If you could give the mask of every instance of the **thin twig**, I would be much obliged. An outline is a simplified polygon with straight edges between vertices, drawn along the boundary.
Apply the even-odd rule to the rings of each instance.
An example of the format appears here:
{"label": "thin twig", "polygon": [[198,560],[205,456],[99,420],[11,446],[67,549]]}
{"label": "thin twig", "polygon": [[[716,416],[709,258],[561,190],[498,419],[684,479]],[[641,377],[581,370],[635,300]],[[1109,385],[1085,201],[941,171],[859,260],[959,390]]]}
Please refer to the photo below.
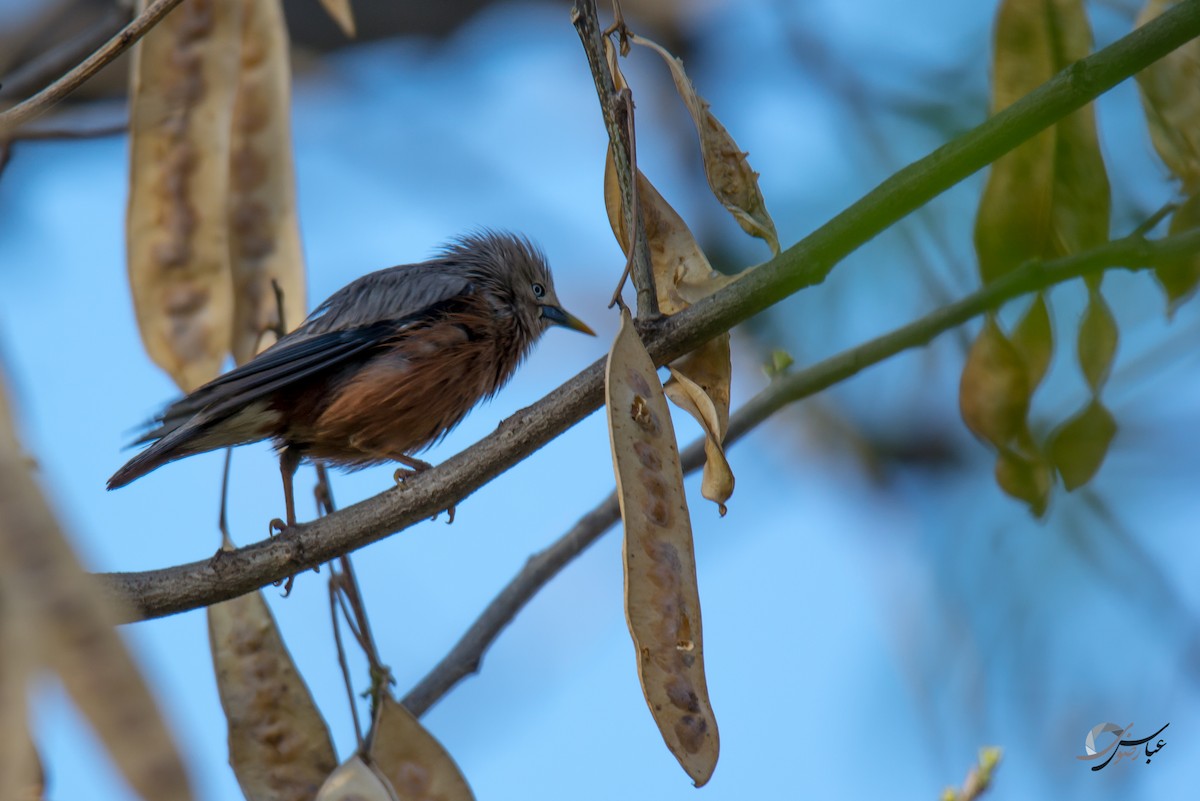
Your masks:
{"label": "thin twig", "polygon": [[991,786],[993,779],[993,775],[1000,762],[1003,750],[993,745],[980,750],[977,763],[971,767],[960,791],[950,786],[943,793],[940,801],[977,801]]}
{"label": "thin twig", "polygon": [[330,612],[335,640],[337,657],[343,678],[356,736],[356,744],[359,750],[363,748],[364,738],[357,708],[357,700],[354,692],[347,659],[340,631],[338,608],[338,593],[331,576],[328,589],[330,602]]}
{"label": "thin twig", "polygon": [[[638,326],[650,354],[657,364],[664,364],[806,286],[821,282],[841,259],[921,205],[1176,47],[1200,33],[1200,0],[1185,0],[1137,30],[1071,67],[976,128],[903,169],[806,238],[734,282],[678,314],[649,321]],[[100,580],[136,618],[160,617],[236,597],[302,569],[320,564],[393,534],[459,502],[599,407],[603,397],[603,364],[599,360],[536,403],[508,418],[491,434],[440,465],[411,478],[408,482],[315,522],[295,526],[280,536],[230,552],[223,559],[219,574],[206,560],[140,573],[102,574]],[[1128,262],[1162,258],[1179,239],[1172,238],[1135,254]]]}
{"label": "thin twig", "polygon": [[[349,555],[340,555],[339,560],[340,567],[330,564],[329,592],[335,599],[345,621],[367,659],[370,679],[371,720],[375,719],[382,695],[393,684],[390,668],[382,662],[372,632],[358,582]],[[314,492],[319,506],[325,514],[333,514],[336,508],[325,463],[317,462],[316,467],[318,482]],[[359,751],[365,753],[370,747],[370,740],[374,732],[373,725],[364,739],[359,728],[357,709],[351,681],[339,638],[339,659],[354,715]],[[273,282],[280,305],[280,318],[282,327],[282,293],[277,282]],[[338,629],[337,611],[333,610],[335,633]]]}
{"label": "thin twig", "polygon": [[[627,86],[620,91],[621,100],[627,106],[627,120],[629,128],[630,153],[631,171],[638,175],[636,143],[634,128],[633,105],[632,94]],[[631,246],[624,269],[612,296],[608,308],[619,306],[622,310],[626,309],[622,296],[623,289],[626,282],[633,270],[638,249]],[[627,224],[627,230],[632,230],[629,220],[640,220],[639,198],[640,194],[638,184],[634,181]]]}
{"label": "thin twig", "polygon": [[1152,214],[1135,229],[1132,235],[1139,236],[1145,236],[1151,232],[1160,222],[1179,208],[1180,204],[1174,201],[1169,201]]}
{"label": "thin twig", "polygon": [[74,91],[142,37],[183,0],[155,0],[145,10],[108,41],[70,71],[33,96],[0,114],[0,138],[7,138],[19,127],[40,115]]}
{"label": "thin twig", "polygon": [[[777,378],[731,416],[724,444],[726,449],[778,410],[811,396],[905,350],[925,345],[938,335],[952,329],[1019,296],[1118,265],[1141,269],[1150,263],[1200,246],[1200,229],[1151,243],[1134,234],[1089,252],[1044,263],[1031,262],[985,288],[937,310],[905,326],[797,372]],[[484,652],[526,603],[563,568],[620,520],[618,500],[614,490],[551,546],[531,557],[522,569],[491,602],[447,655],[404,697],[403,704],[415,715],[421,715],[459,681],[477,671]],[[685,476],[701,468],[705,461],[704,438],[697,439],[680,453]]]}
{"label": "thin twig", "polygon": [[222,476],[218,525],[219,530],[222,536],[222,548],[232,547],[232,541],[229,530],[227,518],[227,505],[229,484],[231,468],[231,461],[233,448],[225,448],[225,455]]}
{"label": "thin twig", "polygon": [[633,144],[633,105],[631,93],[627,103],[616,89],[614,78],[608,67],[605,51],[606,36],[600,29],[595,0],[576,0],[572,13],[572,21],[582,42],[593,77],[609,139],[629,235],[633,277],[637,295],[637,315],[640,320],[652,319],[659,314],[648,243],[641,214],[635,214],[637,186]]}
{"label": "thin twig", "polygon": [[76,140],[103,138],[125,134],[128,130],[128,124],[126,120],[121,122],[91,127],[75,128],[37,128],[23,129],[12,132],[9,142],[27,141]]}

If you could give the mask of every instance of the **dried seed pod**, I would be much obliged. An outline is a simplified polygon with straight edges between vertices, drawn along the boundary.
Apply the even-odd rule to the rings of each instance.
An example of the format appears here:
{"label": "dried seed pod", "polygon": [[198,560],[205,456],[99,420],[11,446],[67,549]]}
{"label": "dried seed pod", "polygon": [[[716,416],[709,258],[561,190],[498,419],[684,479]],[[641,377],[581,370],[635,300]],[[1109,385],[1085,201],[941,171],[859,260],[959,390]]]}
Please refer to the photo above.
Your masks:
{"label": "dried seed pod", "polygon": [[707,782],[716,766],[720,741],[705,681],[701,616],[690,520],[683,490],[682,474],[671,418],[657,374],[626,310],[622,312],[622,323],[606,364],[606,398],[610,435],[622,517],[625,525],[624,556],[626,613],[637,656],[638,674],[649,708],[669,749],[698,787]]}
{"label": "dried seed pod", "polygon": [[321,0],[321,4],[330,16],[347,37],[356,38],[356,25],[350,0]]}
{"label": "dried seed pod", "polygon": [[724,333],[670,364],[671,377],[663,387],[669,399],[694,417],[706,433],[705,448],[706,459],[702,477],[701,492],[705,498],[717,504],[721,516],[725,516],[727,509],[725,503],[733,494],[735,479],[722,448],[728,425],[729,415],[731,363],[729,333]]}
{"label": "dried seed pod", "polygon": [[[36,648],[37,634],[18,597],[10,597],[0,585],[0,798],[18,801],[41,801],[44,797],[44,777],[39,757],[31,739],[28,726],[27,694],[36,666]],[[6,524],[0,517],[0,527]]]}
{"label": "dried seed pod", "polygon": [[[0,381],[0,585],[4,609],[0,623],[11,634],[13,614],[21,616],[23,646],[36,656],[37,665],[53,669],[129,784],[145,801],[187,801],[192,798],[181,760],[154,701],[114,626],[120,616],[100,587],[85,574],[67,542],[50,507],[30,472],[30,464],[19,447],[4,385]],[[5,648],[0,654],[0,667],[7,668],[11,659],[22,656]],[[1,691],[10,698],[15,689],[6,679]]]}
{"label": "dried seed pod", "polygon": [[219,694],[228,725],[230,763],[247,801],[310,801],[338,764],[328,729],[283,641],[274,618],[260,590],[209,607],[206,614]]}
{"label": "dried seed pod", "polygon": [[630,41],[649,48],[658,53],[670,69],[674,83],[692,118],[699,137],[705,174],[710,188],[715,196],[746,232],[767,242],[773,254],[779,254],[780,247],[774,223],[768,212],[757,180],[759,176],[748,164],[747,154],[740,149],[727,130],[712,112],[708,103],[698,95],[680,60],[654,41],[630,34]]}
{"label": "dried seed pod", "polygon": [[356,754],[340,765],[329,775],[317,794],[315,801],[401,801],[380,773]]}
{"label": "dried seed pod", "polygon": [[278,326],[278,305],[272,283],[277,282],[282,293],[285,322],[294,328],[305,316],[304,265],[296,209],[290,126],[290,69],[288,57],[288,34],[279,0],[259,0],[244,3],[241,31],[240,73],[233,107],[228,205],[230,262],[234,293],[231,349],[236,362],[242,364],[254,356],[263,330]]}
{"label": "dried seed pod", "polygon": [[[638,179],[639,205],[649,248],[659,307],[664,314],[674,314],[736,279],[714,271],[683,220],[639,170]],[[734,478],[722,447],[728,417],[731,374],[729,335],[725,333],[675,362],[672,367],[709,393],[709,401],[698,400],[699,406],[686,400],[689,393],[682,390],[667,393],[675,403],[697,419],[706,430],[706,462],[701,494],[717,503],[721,514],[725,515],[725,503],[733,492]],[[625,226],[611,151],[606,161],[605,198],[611,226],[624,251],[629,252],[630,238]],[[722,424],[716,427],[707,425],[699,409],[704,405],[712,405]]]}
{"label": "dried seed pod", "polygon": [[148,355],[187,392],[217,376],[231,344],[232,297],[227,220],[231,119],[239,62],[239,34],[242,3],[232,0],[193,0],[173,10],[134,47],[130,101],[131,175],[127,227],[128,270],[139,327]]}
{"label": "dried seed pod", "polygon": [[378,771],[386,778],[399,801],[474,801],[473,793],[454,760],[439,742],[431,735],[411,713],[389,695],[385,693],[379,704],[370,739],[369,758]]}

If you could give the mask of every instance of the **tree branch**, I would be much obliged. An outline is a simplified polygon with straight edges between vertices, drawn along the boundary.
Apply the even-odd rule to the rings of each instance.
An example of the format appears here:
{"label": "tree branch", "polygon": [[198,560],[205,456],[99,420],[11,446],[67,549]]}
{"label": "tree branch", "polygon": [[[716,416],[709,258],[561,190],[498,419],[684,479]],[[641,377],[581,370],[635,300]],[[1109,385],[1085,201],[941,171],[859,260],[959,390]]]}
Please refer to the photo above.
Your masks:
{"label": "tree branch", "polygon": [[33,96],[0,114],[0,140],[8,138],[15,129],[38,116],[63,99],[107,65],[143,36],[183,0],[155,0],[144,11],[76,67]]}
{"label": "tree branch", "polygon": [[613,302],[617,304],[626,275],[632,273],[637,296],[637,312],[640,319],[650,319],[658,316],[659,310],[644,220],[639,210],[633,100],[630,91],[618,91],[606,59],[604,34],[600,29],[595,0],[577,0],[572,10],[571,18],[583,45],[594,81],[606,129],[622,199],[622,212],[626,218],[626,230],[630,232],[630,249],[626,270],[618,284]]}
{"label": "tree branch", "polygon": [[[820,282],[840,259],[924,203],[1119,82],[1200,33],[1200,0],[1185,0],[1151,22],[1063,72],[988,121],[899,172],[796,245],[681,313],[640,325],[649,353],[661,365],[804,287]],[[599,360],[546,397],[503,422],[497,431],[436,467],[394,488],[319,520],[294,527],[278,537],[230,552],[216,564],[205,561],[140,573],[108,574],[100,577],[110,590],[136,617],[156,617],[192,609],[237,596],[400,531],[456,503],[545,444],[599,406],[603,395],[603,364]]]}
{"label": "tree branch", "polygon": [[[782,408],[809,397],[903,351],[928,344],[933,338],[986,312],[995,310],[1011,299],[1111,267],[1124,266],[1135,270],[1158,265],[1200,248],[1200,229],[1152,242],[1136,234],[1088,252],[1044,263],[1030,263],[984,288],[893,331],[795,373],[777,379],[732,414],[724,443],[727,448]],[[621,519],[615,489],[553,544],[531,557],[522,569],[491,602],[446,656],[406,695],[402,702],[413,715],[421,716],[460,681],[478,670],[484,653],[527,602],[563,568]],[[696,439],[680,455],[685,476],[701,468],[705,461],[704,438]]]}

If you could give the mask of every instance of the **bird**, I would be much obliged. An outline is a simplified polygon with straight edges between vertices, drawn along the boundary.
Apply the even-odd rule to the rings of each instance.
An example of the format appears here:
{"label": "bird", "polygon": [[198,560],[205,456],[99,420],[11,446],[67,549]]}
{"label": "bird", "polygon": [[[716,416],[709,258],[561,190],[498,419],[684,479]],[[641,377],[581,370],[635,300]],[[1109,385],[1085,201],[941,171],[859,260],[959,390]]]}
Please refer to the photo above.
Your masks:
{"label": "bird", "polygon": [[485,229],[454,239],[430,260],[388,268],[361,276],[322,302],[302,324],[253,358],[165,407],[134,445],[150,443],[108,479],[108,490],[119,488],[174,460],[217,449],[271,439],[279,455],[287,522],[271,520],[272,531],[296,525],[293,478],[303,459],[353,470],[388,462],[400,462],[396,477],[431,467],[413,455],[445,437],[479,402],[501,390],[549,326],[560,326],[594,336],[594,331],[560,305],[545,255],[525,236]]}

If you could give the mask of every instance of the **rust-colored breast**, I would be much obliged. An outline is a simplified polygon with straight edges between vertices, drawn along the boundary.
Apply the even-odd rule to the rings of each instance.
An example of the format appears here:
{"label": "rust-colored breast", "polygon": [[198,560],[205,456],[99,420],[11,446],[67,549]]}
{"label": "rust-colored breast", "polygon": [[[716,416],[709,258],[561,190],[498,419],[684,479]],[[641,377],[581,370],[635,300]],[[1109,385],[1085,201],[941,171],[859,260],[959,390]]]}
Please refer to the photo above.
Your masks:
{"label": "rust-colored breast", "polygon": [[308,456],[344,466],[359,467],[392,460],[430,445],[458,423],[481,400],[495,393],[510,377],[532,343],[521,335],[512,316],[496,317],[485,297],[472,293],[434,319],[412,324],[400,330],[380,351],[355,370],[342,376],[308,416],[309,420],[296,420],[288,438],[300,445]]}

